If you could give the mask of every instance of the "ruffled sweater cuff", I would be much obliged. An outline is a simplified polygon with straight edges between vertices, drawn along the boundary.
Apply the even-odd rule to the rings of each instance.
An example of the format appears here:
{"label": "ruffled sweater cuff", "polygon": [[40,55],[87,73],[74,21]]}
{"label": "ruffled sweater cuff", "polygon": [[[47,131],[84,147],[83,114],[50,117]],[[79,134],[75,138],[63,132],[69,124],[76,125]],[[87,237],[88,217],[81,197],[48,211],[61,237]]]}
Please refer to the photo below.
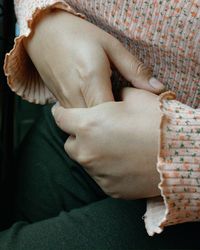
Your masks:
{"label": "ruffled sweater cuff", "polygon": [[53,11],[57,9],[63,10],[83,18],[85,17],[82,14],[75,12],[75,10],[63,0],[59,1],[53,0],[30,1],[26,0],[22,0],[21,2],[16,2],[15,9],[20,29],[20,37],[15,38],[14,45],[13,49],[5,56],[4,69],[5,74],[7,77],[7,82],[11,89],[13,91],[27,101],[39,104],[51,103],[51,102],[55,101],[55,98],[45,85],[43,81],[31,60],[26,51],[23,45],[23,39],[33,35],[36,28],[36,20],[41,17],[48,14]]}
{"label": "ruffled sweater cuff", "polygon": [[160,129],[160,150],[158,158],[157,168],[160,174],[161,181],[159,185],[161,193],[161,197],[153,198],[147,200],[147,210],[144,216],[145,224],[148,233],[151,237],[155,233],[161,233],[166,226],[187,222],[198,221],[200,220],[200,109],[194,109],[175,100],[175,94],[168,92],[161,95],[160,102],[161,110],[163,114]]}

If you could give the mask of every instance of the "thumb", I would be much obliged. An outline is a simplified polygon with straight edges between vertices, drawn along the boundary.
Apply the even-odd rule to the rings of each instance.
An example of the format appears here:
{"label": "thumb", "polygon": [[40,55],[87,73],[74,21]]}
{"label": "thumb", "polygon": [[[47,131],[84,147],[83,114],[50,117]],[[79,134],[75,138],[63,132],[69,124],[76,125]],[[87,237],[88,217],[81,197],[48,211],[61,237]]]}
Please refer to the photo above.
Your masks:
{"label": "thumb", "polygon": [[123,76],[129,81],[133,84],[132,85],[138,88],[147,90],[152,92],[156,94],[161,93],[164,89],[164,85],[156,79],[157,78],[152,77],[152,72],[150,68],[146,67],[143,63],[138,60],[136,56],[132,55],[119,41],[111,36],[109,36],[109,39],[106,39],[105,49],[109,57],[112,62]]}
{"label": "thumb", "polygon": [[78,108],[71,109],[67,109],[57,105],[54,105],[51,111],[56,123],[60,129],[61,129],[65,132],[71,135],[76,135],[76,134],[78,130],[78,126],[80,125],[81,117],[84,113],[84,109]]}

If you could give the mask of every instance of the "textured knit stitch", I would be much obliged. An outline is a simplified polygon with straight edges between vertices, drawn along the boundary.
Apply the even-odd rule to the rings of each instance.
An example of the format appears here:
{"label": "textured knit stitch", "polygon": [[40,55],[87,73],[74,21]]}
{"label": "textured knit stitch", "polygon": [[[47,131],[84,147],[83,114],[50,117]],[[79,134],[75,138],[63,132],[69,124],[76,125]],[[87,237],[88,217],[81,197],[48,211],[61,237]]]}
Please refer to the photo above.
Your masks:
{"label": "textured knit stitch", "polygon": [[[6,55],[4,69],[8,79],[8,83],[12,90],[29,101],[42,104],[56,100],[46,87],[40,76],[27,54],[23,46],[23,39],[31,34],[35,28],[34,20],[39,16],[47,14],[53,9],[61,9],[82,17],[95,24],[119,39],[130,52],[134,54],[148,66],[152,67],[154,75],[169,89],[175,92],[178,100],[194,108],[200,108],[200,0],[146,0],[107,0],[103,1],[87,0],[15,0],[15,7],[21,35],[15,39],[15,45],[12,51]],[[177,205],[177,200],[184,195],[191,201],[196,199],[196,205],[200,198],[198,191],[193,193],[195,186],[194,182],[200,181],[198,173],[198,166],[196,162],[199,158],[199,146],[198,142],[200,126],[199,120],[194,117],[198,117],[199,111],[183,105],[178,102],[163,100],[163,107],[170,107],[171,111],[167,111],[175,124],[169,123],[169,127],[166,126],[168,119],[162,123],[161,132],[161,154],[159,160],[158,167],[161,174],[162,181],[160,186],[165,203],[158,198],[149,201],[145,220],[148,233],[152,236],[154,232],[160,233],[165,225],[200,219],[199,205],[194,206],[196,211],[194,216],[193,206],[187,206],[190,215],[184,211],[185,201]],[[182,114],[183,121],[176,120],[177,110]],[[188,123],[176,130],[177,126],[188,119]],[[173,144],[172,149],[164,149],[166,143]],[[168,201],[168,192],[176,192],[169,197],[178,196]],[[190,140],[183,139],[189,132]],[[191,117],[187,112],[194,112],[195,116]],[[191,173],[191,178],[188,185],[187,182]],[[182,132],[181,129],[192,130]],[[127,84],[124,79],[122,84]],[[166,169],[161,168],[164,164]],[[185,149],[181,148],[184,144]],[[191,140],[194,144],[190,144]]]}
{"label": "textured knit stitch", "polygon": [[160,150],[157,167],[161,177],[161,181],[159,185],[163,199],[161,198],[153,198],[148,200],[147,209],[145,220],[147,230],[150,235],[161,232],[165,226],[191,221],[200,221],[200,109],[194,109],[175,100],[170,100],[175,98],[174,93],[166,93],[161,96],[161,108],[163,115],[161,123]]}
{"label": "textured knit stitch", "polygon": [[132,1],[126,0],[107,0],[103,1],[87,0],[28,0],[15,0],[16,13],[20,29],[20,37],[15,40],[15,47],[6,58],[5,63],[5,72],[8,78],[8,82],[12,90],[24,98],[31,102],[44,103],[53,99],[52,95],[45,86],[41,78],[25,51],[22,42],[24,36],[28,36],[34,28],[34,20],[37,15],[44,15],[46,11],[55,8],[60,8],[75,14],[72,8],[77,12],[84,14],[89,21],[99,26],[119,39],[127,48],[132,53],[137,55],[140,60],[153,69],[153,74],[171,90],[176,93],[178,100],[196,108],[200,107],[200,20],[200,4],[199,0],[168,0],[164,1],[156,0],[136,0]]}

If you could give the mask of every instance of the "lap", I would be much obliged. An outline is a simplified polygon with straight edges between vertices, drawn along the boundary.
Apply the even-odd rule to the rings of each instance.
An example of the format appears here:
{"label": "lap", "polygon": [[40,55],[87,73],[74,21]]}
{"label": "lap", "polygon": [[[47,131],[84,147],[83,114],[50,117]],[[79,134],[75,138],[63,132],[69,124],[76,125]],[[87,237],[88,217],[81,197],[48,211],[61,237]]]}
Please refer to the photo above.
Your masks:
{"label": "lap", "polygon": [[72,209],[83,206],[106,197],[106,196],[100,188],[76,162],[70,159],[64,150],[64,143],[67,137],[55,124],[50,112],[50,108],[46,107],[44,110],[43,115],[36,123],[26,137],[17,153],[17,166],[16,177],[15,198],[16,196],[15,212],[18,220],[23,218],[23,216],[31,222],[55,216],[62,210],[69,211]]}
{"label": "lap", "polygon": [[[24,221],[34,223],[31,228],[32,232],[32,236],[37,238],[44,237],[42,232],[39,236],[37,231],[42,228],[47,231],[46,236],[50,242],[57,242],[55,238],[63,237],[63,241],[70,248],[56,248],[59,249],[143,249],[173,248],[182,249],[186,248],[195,249],[199,248],[198,238],[194,231],[199,231],[200,227],[198,223],[194,223],[175,226],[167,228],[162,234],[152,238],[147,236],[142,218],[145,211],[145,200],[129,201],[125,201],[108,198],[96,184],[78,164],[70,159],[65,153],[63,147],[64,142],[67,136],[58,129],[54,123],[49,108],[45,108],[43,117],[38,121],[29,134],[22,145],[18,155],[18,165],[16,179],[17,179],[15,192],[16,200],[14,212],[17,221]],[[55,228],[59,228],[59,237],[56,232]],[[78,241],[71,240],[78,237]],[[25,225],[28,231],[29,225]]]}

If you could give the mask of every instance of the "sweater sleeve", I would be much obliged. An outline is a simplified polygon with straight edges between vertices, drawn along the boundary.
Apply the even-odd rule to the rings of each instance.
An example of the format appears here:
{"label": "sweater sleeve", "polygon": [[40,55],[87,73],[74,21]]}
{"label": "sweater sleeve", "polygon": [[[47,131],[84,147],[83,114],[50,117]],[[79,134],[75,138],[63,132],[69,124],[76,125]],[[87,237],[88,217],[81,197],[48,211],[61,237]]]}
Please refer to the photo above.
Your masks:
{"label": "sweater sleeve", "polygon": [[161,197],[148,199],[147,202],[147,210],[144,216],[146,229],[149,235],[151,236],[155,233],[161,233],[166,226],[187,222],[200,221],[200,109],[194,109],[175,100],[175,96],[172,92],[168,92],[161,96],[161,110],[163,114],[160,129],[160,150],[158,158],[157,168],[160,174],[161,181],[159,185],[161,192]]}
{"label": "sweater sleeve", "polygon": [[81,17],[85,17],[82,14],[78,13],[68,4],[63,0],[22,0],[15,0],[15,10],[18,23],[20,30],[20,34],[18,38],[16,36],[13,49],[5,56],[4,69],[8,84],[13,91],[24,99],[35,103],[44,104],[49,102],[53,102],[55,99],[51,92],[47,88],[27,53],[23,45],[23,39],[27,37],[32,36],[36,27],[36,19],[47,14],[56,9],[60,9],[71,13]]}

